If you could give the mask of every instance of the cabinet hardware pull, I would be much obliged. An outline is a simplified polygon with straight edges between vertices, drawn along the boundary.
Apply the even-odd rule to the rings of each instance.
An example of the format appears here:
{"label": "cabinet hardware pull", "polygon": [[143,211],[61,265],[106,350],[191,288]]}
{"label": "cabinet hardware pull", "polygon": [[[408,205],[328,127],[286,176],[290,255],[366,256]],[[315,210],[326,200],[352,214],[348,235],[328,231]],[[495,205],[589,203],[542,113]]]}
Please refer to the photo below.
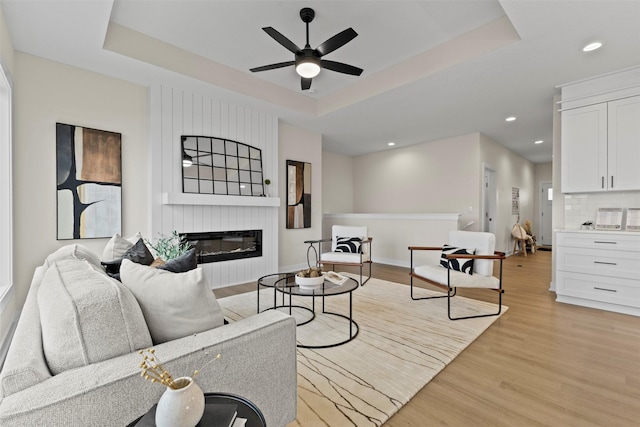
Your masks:
{"label": "cabinet hardware pull", "polygon": [[611,187],[613,190],[614,186],[614,178],[615,177],[611,176]]}
{"label": "cabinet hardware pull", "polygon": [[594,263],[598,264],[613,265],[617,265],[617,263],[612,262],[608,262],[594,261]]}
{"label": "cabinet hardware pull", "polygon": [[604,176],[602,176],[601,179],[601,188],[604,189]]}
{"label": "cabinet hardware pull", "polygon": [[594,289],[599,290],[610,292],[617,292],[617,290],[611,289],[602,288],[598,287],[594,287]]}
{"label": "cabinet hardware pull", "polygon": [[603,241],[594,241],[595,244],[617,244],[617,242]]}

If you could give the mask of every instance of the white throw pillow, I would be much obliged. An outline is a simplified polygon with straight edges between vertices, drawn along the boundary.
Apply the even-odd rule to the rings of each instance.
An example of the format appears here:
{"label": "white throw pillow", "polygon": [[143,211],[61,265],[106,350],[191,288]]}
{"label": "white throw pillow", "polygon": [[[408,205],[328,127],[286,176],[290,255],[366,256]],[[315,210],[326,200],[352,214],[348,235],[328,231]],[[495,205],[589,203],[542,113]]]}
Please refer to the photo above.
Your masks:
{"label": "white throw pillow", "polygon": [[67,370],[127,354],[152,345],[151,337],[141,310],[132,293],[125,287],[85,260],[66,259],[52,263],[46,271],[37,294],[38,305],[41,320],[43,349],[50,371],[55,375]]}
{"label": "white throw pillow", "polygon": [[118,234],[115,234],[107,243],[103,251],[102,260],[104,262],[110,262],[118,260],[122,258],[129,248],[131,248],[135,242],[132,242],[122,237]]}
{"label": "white throw pillow", "polygon": [[144,241],[141,233],[137,232],[135,235],[125,238],[116,233],[107,243],[103,251],[102,261],[107,263],[119,260],[123,257],[125,253],[141,239]]}
{"label": "white throw pillow", "polygon": [[208,330],[223,325],[224,321],[222,310],[207,282],[200,267],[184,273],[176,273],[134,263],[124,258],[120,270],[122,283],[131,290],[138,301],[145,318],[154,343],[157,344]]}

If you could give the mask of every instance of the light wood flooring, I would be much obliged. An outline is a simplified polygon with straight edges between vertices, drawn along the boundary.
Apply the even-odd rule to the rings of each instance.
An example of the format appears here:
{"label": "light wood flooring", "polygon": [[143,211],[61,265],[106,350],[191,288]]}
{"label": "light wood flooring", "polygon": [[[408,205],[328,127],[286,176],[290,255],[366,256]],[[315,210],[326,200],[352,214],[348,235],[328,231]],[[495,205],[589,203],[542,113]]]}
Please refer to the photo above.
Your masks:
{"label": "light wood flooring", "polygon": [[[549,291],[551,276],[551,252],[538,251],[534,254],[510,256],[504,263],[504,303],[510,309],[386,423],[384,427],[417,426],[640,426],[640,318],[554,302],[555,294]],[[405,284],[409,283],[408,268],[374,264],[373,277]],[[215,290],[217,298],[255,289],[255,283]],[[460,295],[478,299],[495,301],[497,294],[487,291],[459,290]],[[421,304],[410,299],[407,287],[407,304]]]}

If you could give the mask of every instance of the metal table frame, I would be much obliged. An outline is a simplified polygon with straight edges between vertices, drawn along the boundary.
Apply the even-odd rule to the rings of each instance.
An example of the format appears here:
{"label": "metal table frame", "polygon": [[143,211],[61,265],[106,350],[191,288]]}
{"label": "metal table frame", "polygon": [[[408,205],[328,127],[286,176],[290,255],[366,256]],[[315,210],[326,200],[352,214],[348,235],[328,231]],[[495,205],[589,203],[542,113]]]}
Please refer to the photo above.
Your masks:
{"label": "metal table frame", "polygon": [[[357,280],[350,278],[342,285],[336,285],[326,279],[322,286],[316,289],[310,290],[304,290],[295,284],[295,275],[291,276],[286,275],[279,280],[275,281],[274,286],[275,291],[283,293],[283,303],[285,294],[289,295],[289,314],[292,315],[292,308],[301,306],[292,304],[292,296],[308,297],[312,297],[312,308],[313,318],[297,325],[298,326],[304,325],[315,319],[315,301],[316,297],[322,297],[322,314],[341,317],[349,321],[349,335],[347,339],[335,343],[320,345],[306,345],[298,342],[297,347],[304,348],[318,349],[335,347],[351,341],[359,334],[359,326],[353,319],[353,291],[359,287]],[[340,295],[349,293],[349,316],[334,312],[330,312],[325,309],[325,297]],[[274,303],[276,298],[274,294]]]}

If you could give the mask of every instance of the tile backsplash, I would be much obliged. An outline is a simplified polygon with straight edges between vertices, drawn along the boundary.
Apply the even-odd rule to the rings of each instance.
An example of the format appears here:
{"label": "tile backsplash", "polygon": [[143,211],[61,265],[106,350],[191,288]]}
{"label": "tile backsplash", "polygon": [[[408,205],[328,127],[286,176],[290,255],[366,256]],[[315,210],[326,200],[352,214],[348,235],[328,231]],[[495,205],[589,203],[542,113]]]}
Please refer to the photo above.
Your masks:
{"label": "tile backsplash", "polygon": [[591,193],[569,194],[564,194],[565,208],[565,227],[570,228],[576,228],[586,221],[596,221],[597,208],[640,208],[640,191],[631,191],[627,192],[613,192]]}

